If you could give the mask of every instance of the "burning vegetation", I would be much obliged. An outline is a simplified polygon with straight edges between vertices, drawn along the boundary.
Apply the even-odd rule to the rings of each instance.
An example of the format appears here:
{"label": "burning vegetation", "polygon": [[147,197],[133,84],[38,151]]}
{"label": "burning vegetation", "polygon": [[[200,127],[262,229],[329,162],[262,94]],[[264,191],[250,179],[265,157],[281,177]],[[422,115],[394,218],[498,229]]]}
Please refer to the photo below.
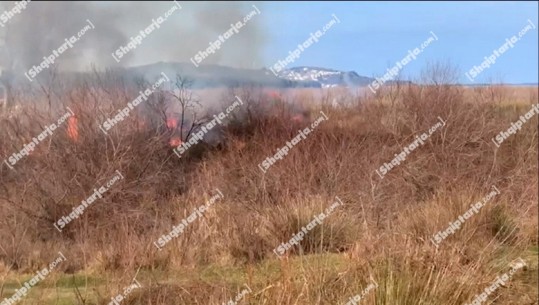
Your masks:
{"label": "burning vegetation", "polygon": [[[97,124],[121,109],[146,84],[129,85],[110,74],[100,74],[58,94],[14,94],[20,110],[15,119],[5,115],[0,118],[0,152],[7,157],[63,114],[68,106],[76,114],[11,169],[4,165],[0,170],[0,267],[3,277],[0,292],[4,298],[14,292],[16,274],[29,272],[51,260],[57,248],[68,258],[45,283],[60,290],[65,302],[72,304],[105,304],[136,276],[142,287],[129,294],[122,304],[219,304],[237,294],[237,289],[246,283],[253,291],[243,297],[250,304],[327,304],[346,301],[372,282],[366,274],[373,277],[378,287],[365,295],[365,303],[396,304],[405,296],[410,304],[426,303],[447,304],[446,300],[469,300],[518,256],[528,263],[511,281],[511,290],[505,289],[498,300],[508,304],[532,304],[536,292],[537,250],[537,117],[497,148],[492,145],[491,138],[537,101],[537,88],[513,88],[501,86],[466,88],[441,84],[430,86],[405,85],[386,88],[375,95],[337,95],[329,89],[318,101],[306,98],[310,91],[272,92],[262,88],[232,88],[221,97],[222,108],[198,110],[197,104],[204,104],[188,86],[174,84],[151,95],[143,105],[105,135]],[[179,158],[172,152],[237,97],[245,103],[201,143]],[[501,193],[443,243],[434,248],[429,239],[489,191],[494,184]],[[398,153],[405,144],[437,122],[439,116],[448,124],[435,133],[402,164],[380,179],[374,170]],[[217,187],[225,196],[159,252],[151,244],[201,205]],[[125,177],[60,233],[51,224],[63,215],[68,215],[94,189],[105,183],[117,170]],[[313,217],[328,207],[337,194],[344,204],[278,260],[271,251],[313,221]],[[289,151],[288,155],[262,174],[257,165],[313,122],[321,110],[329,119]],[[53,305],[57,296],[44,294],[27,299]],[[74,278],[75,289],[62,285]]]}

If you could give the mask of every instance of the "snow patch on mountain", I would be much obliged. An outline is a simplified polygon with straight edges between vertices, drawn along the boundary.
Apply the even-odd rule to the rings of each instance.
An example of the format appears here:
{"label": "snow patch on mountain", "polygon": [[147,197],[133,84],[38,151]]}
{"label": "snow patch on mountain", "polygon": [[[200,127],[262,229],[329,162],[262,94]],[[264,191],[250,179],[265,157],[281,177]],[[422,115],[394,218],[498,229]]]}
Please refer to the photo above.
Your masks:
{"label": "snow patch on mountain", "polygon": [[295,67],[293,68],[283,70],[277,73],[279,78],[286,80],[298,82],[307,82],[311,83],[314,82],[318,84],[323,88],[338,87],[338,86],[349,87],[366,86],[374,80],[368,77],[360,76],[354,71],[347,72],[330,69],[314,67]]}

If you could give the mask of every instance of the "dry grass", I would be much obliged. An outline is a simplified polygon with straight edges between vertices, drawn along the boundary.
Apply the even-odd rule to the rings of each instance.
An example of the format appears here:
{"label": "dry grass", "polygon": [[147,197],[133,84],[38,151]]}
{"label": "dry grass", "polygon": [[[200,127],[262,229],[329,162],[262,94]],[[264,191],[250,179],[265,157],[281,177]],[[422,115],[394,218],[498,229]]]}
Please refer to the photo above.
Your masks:
{"label": "dry grass", "polygon": [[[487,299],[487,304],[537,304],[538,152],[537,116],[497,149],[490,140],[537,102],[537,88],[492,87],[476,89],[448,86],[404,86],[385,90],[373,97],[348,97],[347,107],[332,108],[329,102],[309,107],[311,122],[323,111],[330,117],[264,175],[257,166],[309,123],[291,124],[294,108],[282,104],[270,113],[260,113],[261,95],[248,90],[236,92],[250,107],[224,130],[226,143],[213,148],[200,145],[179,160],[166,145],[168,133],[160,119],[162,99],[158,93],[149,100],[146,111],[155,113],[143,128],[132,115],[106,137],[95,124],[109,116],[136,94],[136,88],[119,88],[102,81],[99,93],[92,86],[73,89],[60,96],[60,105],[72,107],[80,119],[80,142],[72,143],[62,128],[10,171],[5,165],[0,171],[0,263],[2,267],[0,290],[2,298],[9,296],[25,277],[51,262],[60,250],[68,259],[54,275],[34,290],[21,304],[105,304],[136,276],[144,287],[132,293],[123,304],[220,304],[235,296],[246,283],[253,291],[240,304],[342,304],[363,290],[373,279],[379,286],[362,300],[361,304],[435,304],[454,305],[467,303],[509,268],[511,262],[521,256],[529,265]],[[26,108],[17,120],[1,119],[0,128],[0,151],[5,157],[20,149],[22,144],[60,116],[61,110],[48,112]],[[51,224],[111,177],[117,169],[126,177],[60,234]],[[272,250],[288,239],[332,203],[336,195],[346,203],[279,261]],[[442,242],[437,250],[429,239],[489,192],[493,184],[502,192],[452,236]],[[217,187],[226,197],[188,227],[185,232],[159,251],[152,244],[210,197]],[[438,115],[448,123],[382,180],[374,171],[437,122]]]}

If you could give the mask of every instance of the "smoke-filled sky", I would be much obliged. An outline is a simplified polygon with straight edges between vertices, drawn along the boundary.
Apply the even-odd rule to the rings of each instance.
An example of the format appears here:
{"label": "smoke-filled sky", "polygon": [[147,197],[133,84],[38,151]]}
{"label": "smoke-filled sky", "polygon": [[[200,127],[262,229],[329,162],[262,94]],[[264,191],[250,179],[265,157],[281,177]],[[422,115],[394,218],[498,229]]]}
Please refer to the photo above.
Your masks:
{"label": "smoke-filled sky", "polygon": [[[170,16],[143,39],[136,49],[131,50],[117,63],[111,54],[121,46],[125,46],[141,31],[152,25],[152,20],[163,17],[167,11],[175,7],[175,2],[29,2],[26,8],[6,22],[5,33],[10,56],[14,61],[16,67],[30,67],[38,64],[67,38],[77,33],[91,22],[96,28],[87,31],[72,47],[58,57],[63,69],[84,69],[93,64],[100,66],[130,66],[165,61],[188,61],[198,52],[208,47],[210,41],[214,41],[234,24],[254,9],[250,3],[226,3],[178,2],[181,8],[171,12]],[[245,63],[260,62],[265,42],[265,30],[262,26],[260,15],[255,15],[236,33],[227,40],[219,50],[204,60],[204,63],[213,63],[240,67]],[[3,8],[0,12],[15,7],[14,2],[3,3]]]}
{"label": "smoke-filled sky", "polygon": [[[316,66],[348,71],[353,70],[364,76],[379,76],[428,38],[435,32],[437,39],[401,71],[404,76],[415,77],[428,61],[450,60],[464,72],[482,63],[493,51],[505,43],[505,39],[515,35],[531,22],[538,27],[538,2],[335,2],[179,2],[183,8],[175,11],[135,49],[130,51],[117,63],[111,54],[152,23],[152,19],[156,19],[174,6],[174,2],[30,2],[25,9],[8,20],[5,27],[0,29],[9,47],[9,57],[2,57],[3,65],[9,58],[16,69],[26,70],[38,64],[67,38],[75,34],[91,21],[95,28],[88,31],[77,43],[58,58],[63,69],[86,69],[92,64],[99,66],[131,66],[165,61],[188,62],[200,51],[205,49],[234,24],[255,10],[253,4],[259,11],[241,29],[223,42],[221,48],[203,60],[201,64],[217,64],[246,68],[269,67],[284,59],[300,44],[336,16],[341,21],[330,28],[319,40],[303,51],[300,56],[287,66]],[[514,83],[538,82],[538,28],[526,33],[517,43],[477,77],[475,83],[494,79]],[[16,2],[2,2],[0,13],[13,8]],[[463,73],[460,82],[469,83]]]}

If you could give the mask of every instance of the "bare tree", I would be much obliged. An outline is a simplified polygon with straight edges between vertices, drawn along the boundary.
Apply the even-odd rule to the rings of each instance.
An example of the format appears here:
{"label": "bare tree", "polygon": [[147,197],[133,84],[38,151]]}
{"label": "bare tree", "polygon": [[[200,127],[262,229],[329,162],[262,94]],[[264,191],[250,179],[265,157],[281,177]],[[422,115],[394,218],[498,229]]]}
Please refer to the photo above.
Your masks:
{"label": "bare tree", "polygon": [[[191,88],[193,83],[192,80],[186,78],[176,73],[175,85],[175,89],[170,94],[173,98],[173,102],[170,108],[178,109],[179,106],[180,116],[179,124],[180,132],[180,136],[183,137],[184,131],[184,126],[186,127],[187,135],[181,140],[183,141],[187,140],[192,132],[196,127],[202,124],[197,121],[197,113],[195,109],[201,107],[201,105],[197,99],[193,95]],[[192,116],[190,122],[186,116],[186,111],[190,111]]]}
{"label": "bare tree", "polygon": [[457,83],[459,78],[458,67],[454,65],[448,60],[446,61],[436,61],[432,63],[428,62],[426,67],[423,71],[422,69],[420,78],[422,83],[429,85],[439,86],[446,85],[452,85]]}

